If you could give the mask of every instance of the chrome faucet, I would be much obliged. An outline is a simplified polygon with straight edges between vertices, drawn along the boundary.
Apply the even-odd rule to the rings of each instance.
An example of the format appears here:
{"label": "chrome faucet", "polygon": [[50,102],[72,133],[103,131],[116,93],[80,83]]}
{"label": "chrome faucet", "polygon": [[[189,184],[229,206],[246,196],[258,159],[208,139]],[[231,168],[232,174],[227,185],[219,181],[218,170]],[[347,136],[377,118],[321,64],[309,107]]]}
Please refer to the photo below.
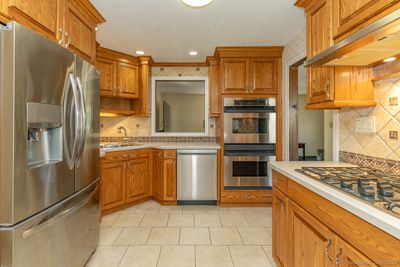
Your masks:
{"label": "chrome faucet", "polygon": [[125,127],[121,126],[119,127],[118,128],[118,132],[120,135],[122,130],[124,131],[124,135],[125,137],[123,138],[123,142],[127,142],[129,139],[127,135],[127,131]]}

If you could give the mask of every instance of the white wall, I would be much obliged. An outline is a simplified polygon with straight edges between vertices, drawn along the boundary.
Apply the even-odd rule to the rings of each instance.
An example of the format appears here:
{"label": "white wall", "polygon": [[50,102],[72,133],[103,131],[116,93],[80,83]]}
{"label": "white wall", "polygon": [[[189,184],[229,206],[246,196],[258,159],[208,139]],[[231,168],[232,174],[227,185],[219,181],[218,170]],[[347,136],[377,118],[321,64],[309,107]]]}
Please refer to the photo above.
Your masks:
{"label": "white wall", "polygon": [[305,107],[307,103],[307,99],[306,95],[298,95],[298,143],[306,143],[306,156],[317,156],[316,149],[324,149],[324,110],[306,110]]}

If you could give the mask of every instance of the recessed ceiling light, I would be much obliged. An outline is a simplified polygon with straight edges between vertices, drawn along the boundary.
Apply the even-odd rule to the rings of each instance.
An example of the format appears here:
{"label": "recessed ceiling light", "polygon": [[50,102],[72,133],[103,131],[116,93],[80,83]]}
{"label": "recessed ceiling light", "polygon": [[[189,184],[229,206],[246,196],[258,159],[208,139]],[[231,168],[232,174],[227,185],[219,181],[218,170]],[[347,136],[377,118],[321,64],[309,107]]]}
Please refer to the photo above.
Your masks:
{"label": "recessed ceiling light", "polygon": [[391,57],[387,58],[383,60],[385,62],[389,62],[394,61],[398,58],[394,57]]}
{"label": "recessed ceiling light", "polygon": [[198,55],[198,52],[196,51],[191,51],[190,50],[189,55],[194,56]]}
{"label": "recessed ceiling light", "polygon": [[189,6],[194,7],[203,7],[208,5],[214,0],[182,0],[183,2],[184,3]]}
{"label": "recessed ceiling light", "polygon": [[98,27],[95,27],[95,31],[98,31]]}
{"label": "recessed ceiling light", "polygon": [[141,50],[137,50],[136,53],[138,55],[144,55],[145,53],[145,52]]}

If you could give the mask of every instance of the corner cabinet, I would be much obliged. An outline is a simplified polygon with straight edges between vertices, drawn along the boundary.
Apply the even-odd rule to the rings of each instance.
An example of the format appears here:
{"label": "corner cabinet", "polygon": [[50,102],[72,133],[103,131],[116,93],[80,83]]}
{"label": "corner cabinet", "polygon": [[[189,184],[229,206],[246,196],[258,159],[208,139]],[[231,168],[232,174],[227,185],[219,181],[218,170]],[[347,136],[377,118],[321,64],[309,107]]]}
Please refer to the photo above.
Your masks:
{"label": "corner cabinet", "polygon": [[[372,67],[333,67],[313,66],[307,68],[307,109],[337,109],[343,107],[363,107],[377,105],[374,98],[373,75],[373,71]],[[345,2],[351,4],[352,0],[347,1],[323,0],[298,0],[296,5],[304,8],[306,13],[307,27],[307,57],[310,58],[318,54],[334,45],[334,39],[335,25],[334,18],[338,2]]]}
{"label": "corner cabinet", "polygon": [[279,267],[316,266],[334,267],[367,266],[400,266],[400,241],[394,237],[388,234],[331,202],[305,188],[301,185],[289,179],[280,173],[273,171],[273,256]]}
{"label": "corner cabinet", "polygon": [[142,150],[137,150],[107,153],[104,157],[101,158],[101,171],[100,194],[101,212],[107,212],[122,208],[131,203],[150,199],[152,192],[152,184],[151,179],[152,175],[151,154],[151,149],[144,149]]}
{"label": "corner cabinet", "polygon": [[89,1],[85,0],[40,0],[36,1],[12,0],[2,0],[0,4],[0,19],[5,23],[10,20],[14,20],[23,25],[35,31],[53,41],[67,48],[90,63],[94,64],[96,52],[96,27],[105,21],[101,15]]}

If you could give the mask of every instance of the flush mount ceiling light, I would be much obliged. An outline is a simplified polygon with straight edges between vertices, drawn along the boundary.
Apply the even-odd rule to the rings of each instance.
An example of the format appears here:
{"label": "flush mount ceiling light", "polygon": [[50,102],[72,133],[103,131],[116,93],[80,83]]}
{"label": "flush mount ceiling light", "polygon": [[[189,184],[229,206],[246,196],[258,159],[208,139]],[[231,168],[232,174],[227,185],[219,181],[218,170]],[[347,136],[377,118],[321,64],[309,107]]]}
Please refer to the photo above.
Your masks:
{"label": "flush mount ceiling light", "polygon": [[394,61],[398,58],[394,57],[391,57],[387,58],[383,60],[385,62],[389,62]]}
{"label": "flush mount ceiling light", "polygon": [[203,7],[208,5],[214,0],[182,0],[182,2],[191,7]]}
{"label": "flush mount ceiling light", "polygon": [[139,55],[143,55],[146,53],[144,52],[145,51],[140,50],[136,51],[136,54]]}
{"label": "flush mount ceiling light", "polygon": [[198,52],[196,51],[191,51],[190,50],[189,55],[194,56],[198,55]]}

